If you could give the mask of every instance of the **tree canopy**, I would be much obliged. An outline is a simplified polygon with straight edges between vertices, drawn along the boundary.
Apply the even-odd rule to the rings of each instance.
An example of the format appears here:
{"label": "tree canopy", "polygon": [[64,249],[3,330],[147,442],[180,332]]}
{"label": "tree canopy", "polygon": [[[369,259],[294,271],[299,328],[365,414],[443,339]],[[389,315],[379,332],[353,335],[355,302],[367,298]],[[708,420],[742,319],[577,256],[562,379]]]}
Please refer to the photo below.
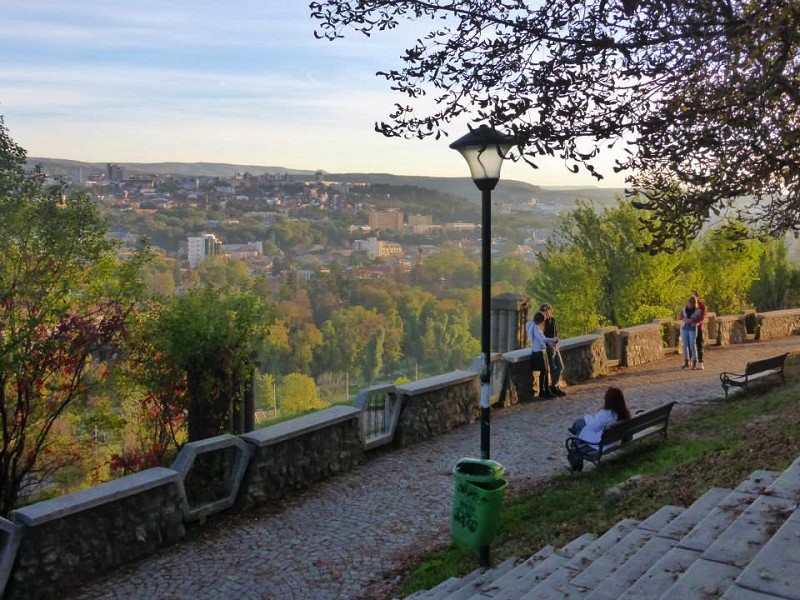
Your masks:
{"label": "tree canopy", "polygon": [[311,16],[318,22],[316,36],[332,40],[342,37],[348,29],[368,35],[397,28],[404,20],[429,21],[430,29],[403,52],[401,67],[379,72],[406,101],[396,103],[387,120],[375,126],[385,136],[439,139],[456,118],[488,124],[515,135],[519,143],[512,157],[535,166],[542,156],[559,156],[574,173],[583,168],[600,180],[597,157],[613,146],[624,152],[614,168],[639,195],[636,204],[652,234],[650,243],[653,250],[687,244],[707,218],[721,214],[755,224],[773,234],[800,229],[800,172],[798,112],[800,105],[800,12],[797,0],[509,0],[453,2],[449,0],[323,0],[310,3]]}

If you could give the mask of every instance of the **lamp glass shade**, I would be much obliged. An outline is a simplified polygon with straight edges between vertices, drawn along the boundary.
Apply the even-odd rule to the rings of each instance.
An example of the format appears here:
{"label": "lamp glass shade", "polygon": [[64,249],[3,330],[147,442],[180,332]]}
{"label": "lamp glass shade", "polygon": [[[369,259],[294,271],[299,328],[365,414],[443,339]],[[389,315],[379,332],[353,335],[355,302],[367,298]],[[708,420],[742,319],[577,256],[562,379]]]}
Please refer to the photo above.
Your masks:
{"label": "lamp glass shade", "polygon": [[458,150],[468,163],[472,178],[480,188],[480,182],[492,182],[492,189],[499,179],[502,164],[508,152],[515,145],[515,140],[510,136],[500,133],[485,125],[483,125],[450,144],[450,148]]}

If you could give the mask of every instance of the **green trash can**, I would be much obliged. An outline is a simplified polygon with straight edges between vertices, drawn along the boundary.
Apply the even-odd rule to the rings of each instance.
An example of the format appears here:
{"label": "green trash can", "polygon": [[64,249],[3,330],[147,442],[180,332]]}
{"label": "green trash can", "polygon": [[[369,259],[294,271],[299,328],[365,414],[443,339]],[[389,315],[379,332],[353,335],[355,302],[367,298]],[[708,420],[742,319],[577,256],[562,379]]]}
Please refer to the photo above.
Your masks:
{"label": "green trash can", "polygon": [[463,458],[456,465],[453,470],[455,489],[451,522],[452,537],[476,548],[488,547],[498,528],[504,492],[508,484],[503,478],[505,471],[502,465],[494,461],[485,459]]}

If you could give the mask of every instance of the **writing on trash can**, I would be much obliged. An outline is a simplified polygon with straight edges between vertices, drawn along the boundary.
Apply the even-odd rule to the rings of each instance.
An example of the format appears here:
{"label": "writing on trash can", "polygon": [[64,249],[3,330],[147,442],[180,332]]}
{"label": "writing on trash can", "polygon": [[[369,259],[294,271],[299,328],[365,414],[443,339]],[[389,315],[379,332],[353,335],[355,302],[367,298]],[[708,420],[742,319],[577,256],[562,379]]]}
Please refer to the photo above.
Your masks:
{"label": "writing on trash can", "polygon": [[454,509],[453,520],[467,530],[474,533],[477,530],[478,524],[476,513],[479,504],[486,504],[489,500],[478,492],[477,488],[470,484],[465,482],[456,483],[459,496],[458,506]]}

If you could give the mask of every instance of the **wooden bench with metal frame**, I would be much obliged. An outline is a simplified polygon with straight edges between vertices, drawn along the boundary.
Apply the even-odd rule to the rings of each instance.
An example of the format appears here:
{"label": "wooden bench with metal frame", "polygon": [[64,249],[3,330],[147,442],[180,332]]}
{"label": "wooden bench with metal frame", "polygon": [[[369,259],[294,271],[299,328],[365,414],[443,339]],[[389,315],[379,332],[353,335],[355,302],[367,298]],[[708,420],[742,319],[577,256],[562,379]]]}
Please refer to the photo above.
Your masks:
{"label": "wooden bench with metal frame", "polygon": [[784,365],[788,353],[771,357],[755,361],[747,362],[744,373],[740,374],[731,372],[724,372],[720,373],[720,380],[727,399],[730,387],[744,388],[749,384],[773,375],[778,375],[785,384]]}
{"label": "wooden bench with metal frame", "polygon": [[[670,402],[659,407],[639,413],[626,420],[619,421],[603,429],[601,440],[597,446],[588,443],[574,436],[568,438],[565,443],[569,456],[571,452],[579,452],[581,459],[598,464],[603,456],[624,448],[633,442],[639,441],[657,434],[662,435],[666,440],[670,414],[675,402]],[[574,460],[570,459],[571,471],[582,471],[582,462],[573,464]]]}

